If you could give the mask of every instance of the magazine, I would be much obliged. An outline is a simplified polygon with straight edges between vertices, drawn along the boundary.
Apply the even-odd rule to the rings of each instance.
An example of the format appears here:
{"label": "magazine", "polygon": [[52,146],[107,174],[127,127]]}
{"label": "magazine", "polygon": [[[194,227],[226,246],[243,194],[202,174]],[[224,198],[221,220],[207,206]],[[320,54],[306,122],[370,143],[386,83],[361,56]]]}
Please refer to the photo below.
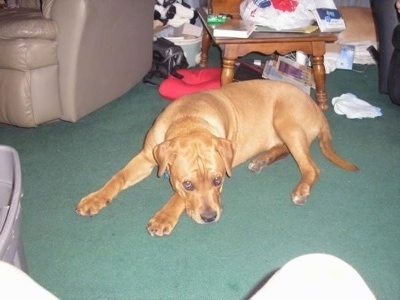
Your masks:
{"label": "magazine", "polygon": [[291,59],[283,56],[278,56],[278,58],[273,60],[267,61],[264,68],[263,72],[262,77],[267,79],[287,82],[295,85],[304,91],[308,94],[310,93],[310,89],[311,87],[315,88],[315,84],[313,76],[312,68],[307,66],[302,65]]}

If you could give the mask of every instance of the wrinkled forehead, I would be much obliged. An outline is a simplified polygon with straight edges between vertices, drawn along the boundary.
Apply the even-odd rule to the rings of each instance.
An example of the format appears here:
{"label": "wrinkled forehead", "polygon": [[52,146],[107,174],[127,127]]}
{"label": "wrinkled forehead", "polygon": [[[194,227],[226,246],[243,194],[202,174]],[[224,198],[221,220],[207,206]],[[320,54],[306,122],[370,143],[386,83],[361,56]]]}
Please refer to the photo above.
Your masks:
{"label": "wrinkled forehead", "polygon": [[171,167],[171,171],[172,171],[176,174],[186,175],[195,173],[199,175],[207,176],[213,174],[208,174],[210,173],[223,172],[224,168],[224,163],[221,157],[218,152],[212,144],[212,143],[207,144],[203,143],[193,142],[192,144],[185,147],[180,148],[176,153],[177,155],[175,160]]}

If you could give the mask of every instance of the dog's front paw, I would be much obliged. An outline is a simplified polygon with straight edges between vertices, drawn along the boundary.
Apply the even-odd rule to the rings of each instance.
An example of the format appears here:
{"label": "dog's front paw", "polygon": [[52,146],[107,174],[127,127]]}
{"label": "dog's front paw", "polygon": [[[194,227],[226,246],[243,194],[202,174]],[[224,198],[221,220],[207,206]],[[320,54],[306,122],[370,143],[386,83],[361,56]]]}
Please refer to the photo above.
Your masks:
{"label": "dog's front paw", "polygon": [[110,200],[102,196],[98,193],[94,192],[81,199],[76,208],[76,212],[78,215],[85,216],[93,216],[97,214],[103,208],[109,204]]}
{"label": "dog's front paw", "polygon": [[310,194],[310,189],[311,189],[309,185],[304,183],[301,183],[293,190],[292,195],[292,202],[297,205],[304,205],[306,202]]}
{"label": "dog's front paw", "polygon": [[168,235],[172,232],[174,228],[177,223],[178,219],[171,216],[162,212],[158,212],[148,223],[147,225],[147,229],[148,233],[152,236],[157,236],[162,237],[160,236]]}

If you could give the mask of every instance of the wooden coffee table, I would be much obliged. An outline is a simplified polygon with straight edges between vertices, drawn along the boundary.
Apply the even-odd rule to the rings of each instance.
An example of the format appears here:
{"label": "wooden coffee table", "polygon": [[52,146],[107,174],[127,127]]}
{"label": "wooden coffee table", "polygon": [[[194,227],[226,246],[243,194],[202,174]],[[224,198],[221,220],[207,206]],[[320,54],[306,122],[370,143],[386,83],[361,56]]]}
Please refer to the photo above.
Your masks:
{"label": "wooden coffee table", "polygon": [[338,37],[331,33],[321,33],[319,30],[309,34],[297,33],[275,33],[255,32],[248,38],[243,39],[239,38],[221,38],[213,36],[213,29],[206,23],[207,15],[203,8],[198,9],[200,17],[205,29],[203,33],[201,58],[200,67],[206,67],[208,62],[208,54],[212,41],[219,46],[222,52],[222,64],[221,81],[222,85],[232,82],[234,74],[234,68],[236,59],[249,53],[253,52],[257,52],[265,54],[271,54],[276,53],[284,55],[294,51],[302,51],[311,56],[312,65],[316,89],[316,99],[320,108],[324,110],[328,109],[327,94],[325,88],[326,77],[324,64],[325,44],[336,41]]}

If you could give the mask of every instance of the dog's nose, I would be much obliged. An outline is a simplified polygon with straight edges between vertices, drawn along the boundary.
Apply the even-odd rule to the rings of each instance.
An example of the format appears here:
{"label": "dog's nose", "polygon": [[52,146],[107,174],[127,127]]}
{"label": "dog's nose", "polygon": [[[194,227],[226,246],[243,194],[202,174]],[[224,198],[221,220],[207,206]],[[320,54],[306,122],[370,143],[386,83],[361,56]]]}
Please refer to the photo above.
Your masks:
{"label": "dog's nose", "polygon": [[203,221],[207,223],[210,223],[214,221],[217,217],[217,212],[215,211],[209,211],[202,213],[200,216]]}

